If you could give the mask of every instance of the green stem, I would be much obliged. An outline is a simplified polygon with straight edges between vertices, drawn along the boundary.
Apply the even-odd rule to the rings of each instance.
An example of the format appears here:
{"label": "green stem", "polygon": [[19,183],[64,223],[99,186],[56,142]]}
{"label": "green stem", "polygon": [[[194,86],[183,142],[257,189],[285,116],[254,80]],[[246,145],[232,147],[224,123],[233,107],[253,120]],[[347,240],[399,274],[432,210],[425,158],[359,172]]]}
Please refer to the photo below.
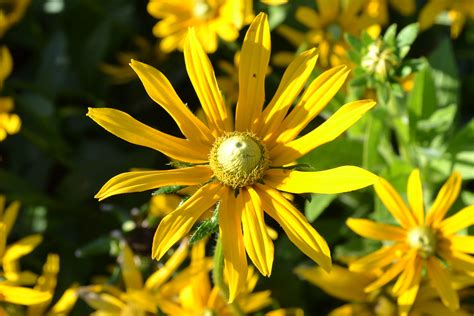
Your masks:
{"label": "green stem", "polygon": [[[221,294],[226,302],[228,302],[229,296],[229,290],[227,285],[224,279],[224,257],[222,243],[220,235],[219,235],[215,249],[214,254],[214,260],[213,277],[214,283],[220,290]],[[232,302],[229,305],[234,315],[239,316],[244,316],[245,314],[240,308],[236,301]]]}

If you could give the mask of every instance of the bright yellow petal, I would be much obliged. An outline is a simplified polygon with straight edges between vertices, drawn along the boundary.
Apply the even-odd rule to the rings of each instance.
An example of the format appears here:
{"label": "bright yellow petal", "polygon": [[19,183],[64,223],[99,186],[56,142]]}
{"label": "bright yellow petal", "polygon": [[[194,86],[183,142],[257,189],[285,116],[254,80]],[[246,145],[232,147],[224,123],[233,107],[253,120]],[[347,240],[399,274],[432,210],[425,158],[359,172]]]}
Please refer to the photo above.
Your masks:
{"label": "bright yellow petal", "polygon": [[51,312],[47,315],[50,316],[60,316],[69,315],[70,312],[74,306],[77,300],[78,296],[78,289],[77,285],[75,285],[67,289],[60,298],[55,305],[51,308]]}
{"label": "bright yellow petal", "polygon": [[[32,235],[25,237],[18,241],[8,246],[4,253],[3,262],[3,269],[6,274],[10,271],[9,267],[16,266],[15,262],[35,249],[42,241],[42,236],[38,234]],[[13,272],[17,271],[12,271]]]}
{"label": "bright yellow petal", "polygon": [[442,230],[443,234],[448,235],[453,234],[462,229],[469,226],[474,225],[474,205],[471,205],[464,208],[452,216],[446,219],[441,223],[440,228]]}
{"label": "bright yellow petal", "polygon": [[[60,262],[60,257],[56,254],[48,254],[47,260],[43,267],[43,271],[42,275],[38,278],[37,283],[34,289],[43,292],[47,292],[53,295],[56,288],[57,282],[57,277],[59,272]],[[47,301],[40,304],[34,305],[29,307],[27,311],[27,316],[43,315],[51,302],[52,301]]]}
{"label": "bright yellow petal", "polygon": [[437,227],[441,222],[448,211],[457,198],[460,192],[461,188],[461,183],[462,179],[460,173],[454,172],[449,178],[440,190],[435,200],[428,213],[426,220],[426,224],[430,226]]}
{"label": "bright yellow petal", "polygon": [[261,121],[259,121],[259,130],[257,133],[264,141],[268,138],[276,138],[272,133],[277,130],[287,113],[290,107],[305,85],[314,68],[318,56],[315,49],[311,49],[300,54],[291,63],[286,70],[274,95],[274,96],[263,112]]}
{"label": "bright yellow petal", "polygon": [[148,94],[153,100],[164,108],[173,118],[186,138],[198,142],[204,142],[212,145],[213,141],[209,130],[189,109],[181,100],[168,80],[162,73],[155,68],[143,63],[133,60],[132,60],[130,65],[137,74],[142,82]]}
{"label": "bright yellow petal", "polygon": [[243,234],[245,248],[250,258],[263,276],[270,276],[272,269],[272,265],[274,257],[274,248],[272,240],[268,234],[264,219],[264,214],[261,205],[260,199],[257,193],[249,186],[248,190],[244,189],[241,192],[244,203],[244,207],[242,216]]}
{"label": "bright yellow petal", "polygon": [[297,104],[276,130],[277,142],[286,143],[294,139],[304,128],[311,121],[322,111],[338,91],[346,79],[349,73],[346,66],[339,66],[328,70],[319,75],[316,79],[312,81],[308,88],[304,92]]}
{"label": "bright yellow petal", "polygon": [[325,271],[330,271],[331,267],[331,260],[330,251],[326,242],[308,222],[306,218],[287,200],[277,191],[265,185],[257,184],[254,186],[261,199],[265,213],[267,213],[280,224],[290,240],[304,253],[314,261],[320,265]]}
{"label": "bright yellow petal", "polygon": [[222,96],[219,90],[213,68],[208,57],[196,37],[194,30],[190,28],[185,42],[184,51],[185,62],[188,75],[192,83],[204,111],[211,130],[215,137],[219,136],[224,132],[230,132],[232,129],[231,122],[231,118],[224,103]]}
{"label": "bright yellow petal", "polygon": [[428,276],[441,298],[444,304],[453,311],[459,309],[459,298],[457,292],[452,288],[450,275],[448,271],[437,258],[433,257],[429,257],[427,261],[427,266]]}
{"label": "bright yellow petal", "polygon": [[270,157],[273,166],[281,166],[292,162],[319,146],[333,140],[344,132],[354,124],[369,110],[376,105],[375,101],[363,100],[361,101],[355,101],[344,105],[326,121],[315,129],[307,134],[290,142],[285,144],[277,145],[270,153]]}
{"label": "bright yellow petal", "polygon": [[354,261],[350,263],[349,267],[350,271],[358,272],[371,271],[380,269],[390,264],[395,260],[398,259],[405,249],[404,245],[400,244],[397,244],[393,246],[387,246]]}
{"label": "bright yellow petal", "polygon": [[375,222],[370,220],[357,218],[348,218],[346,223],[353,231],[363,237],[375,240],[382,240],[404,241],[406,238],[406,231],[399,227],[391,225],[380,223]]}
{"label": "bright yellow petal", "polygon": [[[321,29],[323,20],[322,22],[320,15],[313,9],[305,6],[298,6],[295,13],[295,19],[301,23],[302,24],[311,29]],[[301,42],[297,44],[300,44],[304,41],[301,41]]]}
{"label": "bright yellow petal", "polygon": [[[240,307],[241,306],[242,310],[246,315],[255,313],[272,304],[273,300],[271,296],[271,290],[267,290],[265,291],[256,292],[240,297],[238,301]],[[264,316],[268,316],[267,314]]]}
{"label": "bright yellow petal", "polygon": [[417,256],[411,256],[407,263],[407,267],[411,267],[404,270],[399,277],[393,286],[392,291],[395,296],[400,296],[405,292],[411,289],[415,285],[419,284],[422,272],[423,265],[423,261],[424,261],[421,257]]}
{"label": "bright yellow petal", "polygon": [[[395,263],[388,269],[374,282],[367,286],[364,290],[368,293],[372,292],[387,284],[400,274],[403,270],[407,269],[411,269],[415,268],[407,265],[407,261],[409,261],[409,257],[408,255],[398,261]],[[412,251],[411,256],[417,255]]]}
{"label": "bright yellow petal", "polygon": [[207,146],[169,135],[152,128],[136,120],[126,113],[121,111],[109,108],[89,108],[87,115],[105,129],[116,136],[134,144],[147,147],[161,152],[166,155],[177,160],[192,163],[202,163],[208,160],[208,150]]}
{"label": "bright yellow petal", "polygon": [[47,301],[51,299],[51,294],[47,292],[43,292],[27,288],[15,286],[5,285],[0,285],[0,301],[3,301],[15,304],[24,305],[30,305],[39,304]]}
{"label": "bright yellow petal", "polygon": [[21,205],[19,201],[14,201],[7,207],[3,216],[2,220],[5,225],[6,225],[5,229],[6,236],[8,236],[15,222]]}
{"label": "bright yellow petal", "polygon": [[264,182],[268,185],[282,191],[293,193],[312,193],[329,194],[347,192],[363,188],[373,184],[378,180],[378,177],[370,172],[361,168],[353,166],[343,166],[337,168],[313,172],[306,172],[283,169],[269,169],[264,178]]}
{"label": "bright yellow petal", "polygon": [[156,290],[169,279],[172,274],[177,270],[179,266],[183,263],[187,256],[189,247],[187,242],[183,242],[177,249],[173,254],[161,268],[149,276],[145,283],[145,287],[150,290]]}
{"label": "bright yellow petal", "polygon": [[407,187],[407,193],[408,199],[413,215],[416,220],[418,225],[424,225],[424,214],[423,195],[422,182],[421,184],[420,171],[416,169],[412,171],[409,177]]}
{"label": "bright yellow petal", "polygon": [[125,303],[116,297],[106,293],[102,293],[100,294],[92,292],[80,291],[80,296],[90,307],[105,314],[102,315],[107,315],[106,313],[110,313],[109,315],[120,315],[121,311],[125,307]]}
{"label": "bright yellow petal", "polygon": [[219,198],[218,193],[221,188],[221,185],[217,183],[211,183],[202,187],[195,193],[184,203],[174,211],[162,219],[154,235],[152,250],[152,257],[158,260],[168,251],[170,247],[185,236],[202,214],[217,202]]}
{"label": "bright yellow petal", "polygon": [[119,261],[123,280],[127,290],[140,289],[143,287],[143,279],[140,271],[135,260],[135,256],[133,252],[130,248],[126,243],[122,243],[122,252],[119,257]]}
{"label": "bright yellow petal", "polygon": [[261,115],[263,105],[265,97],[265,78],[267,71],[270,55],[271,46],[270,37],[270,32],[266,14],[260,13],[253,21],[247,32],[242,46],[239,69],[239,92],[238,101],[236,109],[236,124],[235,129],[238,131],[247,131],[252,129],[254,121]]}
{"label": "bright yellow petal", "polygon": [[0,258],[3,258],[4,251],[5,251],[7,235],[6,234],[6,225],[2,222],[0,222]]}
{"label": "bright yellow petal", "polygon": [[453,236],[449,238],[451,245],[456,251],[464,252],[465,253],[474,254],[474,236]]}
{"label": "bright yellow petal", "polygon": [[330,295],[344,301],[349,301],[364,302],[368,301],[367,295],[364,291],[364,288],[374,280],[375,275],[371,275],[362,273],[358,273],[352,272],[338,265],[333,265],[331,272],[327,273],[321,267],[309,267],[301,266],[295,269],[295,273],[301,278],[310,282],[323,290]]}
{"label": "bright yellow petal", "polygon": [[469,272],[474,273],[474,257],[470,255],[457,251],[452,250],[447,251],[441,248],[438,252],[441,257],[447,261],[452,268],[461,271],[465,271]]}
{"label": "bright yellow petal", "polygon": [[408,314],[411,308],[414,303],[418,293],[419,288],[419,284],[416,284],[409,289],[401,294],[397,299],[397,303],[399,310],[399,315],[402,316],[408,316]]}
{"label": "bright yellow petal", "polygon": [[380,177],[378,182],[374,183],[374,188],[378,196],[387,209],[392,215],[400,224],[403,228],[408,228],[416,226],[416,222],[411,213],[400,196],[393,187],[393,186],[384,179]]}
{"label": "bright yellow petal", "polygon": [[163,186],[174,185],[198,185],[204,183],[212,177],[212,170],[205,166],[195,166],[193,167],[167,170],[145,171],[135,171],[119,174],[108,181],[95,196],[96,199],[102,200],[108,197],[119,194],[145,191],[155,189]]}
{"label": "bright yellow petal", "polygon": [[228,303],[233,302],[239,293],[244,289],[248,270],[245,248],[242,233],[241,222],[242,210],[244,206],[241,193],[236,198],[228,188],[221,202],[219,213],[220,239],[221,237],[224,257],[224,272],[228,279],[229,289],[229,294]]}
{"label": "bright yellow petal", "polygon": [[426,4],[421,10],[419,16],[418,21],[420,24],[420,28],[422,31],[427,29],[433,25],[437,17],[446,7],[449,2],[445,1],[441,0],[443,1],[431,1]]}

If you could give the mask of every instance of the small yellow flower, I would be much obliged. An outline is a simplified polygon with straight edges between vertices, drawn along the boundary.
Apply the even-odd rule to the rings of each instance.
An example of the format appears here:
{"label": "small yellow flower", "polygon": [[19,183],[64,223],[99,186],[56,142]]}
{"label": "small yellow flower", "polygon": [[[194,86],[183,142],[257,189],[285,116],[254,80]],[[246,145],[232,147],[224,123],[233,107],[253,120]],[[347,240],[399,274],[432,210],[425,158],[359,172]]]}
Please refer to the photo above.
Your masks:
{"label": "small yellow flower", "polygon": [[242,0],[174,0],[167,1],[157,0],[150,0],[147,9],[152,16],[162,20],[157,23],[153,29],[153,34],[157,37],[162,39],[160,43],[160,48],[163,52],[168,53],[176,49],[183,50],[187,32],[189,27],[194,27],[197,38],[206,52],[211,53],[215,52],[218,46],[218,37],[228,42],[232,42],[237,39],[244,20],[244,10],[242,4]]}
{"label": "small yellow flower", "polygon": [[393,243],[350,264],[350,269],[354,271],[362,271],[387,268],[382,275],[374,282],[365,288],[368,293],[381,287],[398,277],[393,287],[394,294],[398,296],[399,304],[409,308],[414,302],[424,268],[428,277],[436,289],[444,304],[452,310],[459,309],[459,297],[451,285],[451,274],[447,268],[451,268],[466,272],[473,271],[474,259],[469,254],[474,252],[474,240],[472,236],[461,236],[455,234],[460,230],[474,224],[474,206],[468,206],[449,218],[444,218],[450,207],[454,202],[459,194],[461,186],[461,177],[459,173],[454,172],[439,192],[431,208],[425,217],[422,187],[419,170],[414,170],[408,179],[407,192],[409,206],[407,206],[389,183],[382,178],[374,186],[377,194],[383,203],[402,227],[379,223],[364,219],[349,218],[347,224],[353,231],[364,237],[377,240],[387,240]]}
{"label": "small yellow flower", "polygon": [[153,67],[134,61],[130,64],[142,81],[148,94],[175,119],[185,138],[174,137],[156,130],[135,120],[127,114],[113,109],[89,109],[88,116],[110,132],[132,143],[157,150],[176,160],[188,163],[189,167],[171,170],[127,172],[116,176],[107,182],[95,197],[101,200],[116,194],[144,191],[167,185],[200,185],[199,189],[184,203],[161,221],[154,236],[152,256],[159,260],[173,244],[182,239],[206,210],[219,203],[219,224],[224,252],[225,271],[229,279],[230,302],[234,299],[245,282],[247,274],[247,254],[261,273],[266,276],[271,274],[274,249],[264,222],[264,211],[281,225],[291,241],[308,256],[329,271],[331,265],[330,252],[325,241],[308,222],[305,217],[278,191],[294,193],[335,193],[351,191],[373,184],[378,177],[363,169],[351,165],[318,172],[300,172],[290,167],[296,160],[317,147],[333,140],[358,121],[376,103],[370,100],[357,101],[346,104],[324,123],[312,131],[298,138],[300,133],[323,109],[343,84],[348,74],[345,66],[336,67],[323,73],[308,86],[293,109],[291,106],[304,87],[315,66],[317,56],[314,48],[302,53],[288,67],[273,98],[264,109],[264,83],[270,56],[270,32],[266,15],[262,13],[255,18],[246,35],[241,52],[239,72],[239,92],[234,123],[230,113],[224,103],[210,62],[193,31],[189,32],[184,48],[184,54],[187,71],[205,113],[207,125],[201,122],[182,102],[165,76]]}
{"label": "small yellow flower", "polygon": [[405,16],[409,16],[414,14],[416,10],[416,0],[366,0],[365,10],[369,16],[373,18],[379,23],[383,25],[387,24],[389,21],[389,4],[394,9],[401,14]]}
{"label": "small yellow flower", "polygon": [[2,0],[0,4],[0,37],[3,37],[4,33],[14,24],[18,22],[23,16],[31,0]]}
{"label": "small yellow flower", "polygon": [[[0,96],[0,142],[4,140],[8,135],[12,135],[19,132],[21,125],[21,121],[18,115],[10,113],[14,107],[14,102],[12,98],[8,97],[4,97]],[[3,88],[3,85],[6,78],[10,76],[13,68],[13,60],[9,50],[5,45],[0,48],[0,92]]]}
{"label": "small yellow flower", "polygon": [[432,26],[441,13],[446,12],[451,23],[451,37],[455,39],[459,36],[468,18],[469,19],[474,19],[474,3],[470,0],[430,0],[422,9],[419,16],[420,30],[426,30]]}
{"label": "small yellow flower", "polygon": [[364,30],[375,24],[375,20],[364,11],[364,1],[318,0],[316,2],[318,9],[315,10],[309,7],[303,6],[297,7],[295,19],[309,29],[305,34],[283,24],[276,31],[286,38],[289,42],[298,47],[302,45],[318,47],[321,60],[320,64],[323,69],[342,64],[349,64],[349,60],[346,55],[347,45],[344,38],[344,32],[357,36]]}

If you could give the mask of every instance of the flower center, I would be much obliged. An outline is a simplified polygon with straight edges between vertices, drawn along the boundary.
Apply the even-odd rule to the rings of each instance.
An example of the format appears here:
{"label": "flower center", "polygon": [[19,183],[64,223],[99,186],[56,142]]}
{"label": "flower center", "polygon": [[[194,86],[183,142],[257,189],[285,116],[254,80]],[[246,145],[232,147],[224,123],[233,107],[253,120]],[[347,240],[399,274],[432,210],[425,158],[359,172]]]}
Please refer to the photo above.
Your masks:
{"label": "flower center", "polygon": [[268,153],[266,149],[259,139],[255,135],[245,132],[233,132],[217,138],[211,150],[209,158],[211,168],[214,172],[215,177],[224,184],[230,186],[234,189],[253,184],[262,179],[265,172],[269,165]]}
{"label": "flower center", "polygon": [[212,7],[204,0],[196,0],[195,3],[193,10],[193,14],[196,18],[204,20],[208,19],[212,13]]}
{"label": "flower center", "polygon": [[420,255],[424,258],[426,258],[435,254],[437,241],[436,236],[431,228],[424,226],[420,226],[412,229],[408,231],[407,238],[407,242],[410,247],[417,250]]}
{"label": "flower center", "polygon": [[384,47],[383,42],[378,42],[373,44],[368,47],[368,51],[363,57],[361,61],[361,66],[369,72],[375,74],[381,79],[385,79],[389,75],[392,70],[397,64],[397,57],[394,53],[392,49]]}
{"label": "flower center", "polygon": [[337,41],[341,39],[343,31],[342,32],[342,27],[337,23],[332,23],[327,26],[327,31],[330,37],[335,41]]}

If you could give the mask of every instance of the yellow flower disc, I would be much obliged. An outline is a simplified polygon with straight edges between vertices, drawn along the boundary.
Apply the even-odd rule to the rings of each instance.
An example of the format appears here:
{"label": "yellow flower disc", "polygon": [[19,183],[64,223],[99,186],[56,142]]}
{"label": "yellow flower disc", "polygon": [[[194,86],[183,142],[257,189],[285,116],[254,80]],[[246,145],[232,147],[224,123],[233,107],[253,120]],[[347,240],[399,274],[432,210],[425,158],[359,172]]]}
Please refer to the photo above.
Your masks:
{"label": "yellow flower disc", "polygon": [[407,238],[407,242],[410,247],[414,249],[417,249],[419,254],[424,258],[434,255],[436,251],[436,245],[437,241],[434,233],[431,228],[424,226],[420,226],[412,229],[408,231]]}
{"label": "yellow flower disc", "polygon": [[210,166],[214,172],[215,177],[224,184],[230,186],[235,189],[252,184],[261,180],[269,164],[268,154],[266,149],[259,139],[255,135],[245,132],[234,132],[224,135],[216,140],[210,153]]}

